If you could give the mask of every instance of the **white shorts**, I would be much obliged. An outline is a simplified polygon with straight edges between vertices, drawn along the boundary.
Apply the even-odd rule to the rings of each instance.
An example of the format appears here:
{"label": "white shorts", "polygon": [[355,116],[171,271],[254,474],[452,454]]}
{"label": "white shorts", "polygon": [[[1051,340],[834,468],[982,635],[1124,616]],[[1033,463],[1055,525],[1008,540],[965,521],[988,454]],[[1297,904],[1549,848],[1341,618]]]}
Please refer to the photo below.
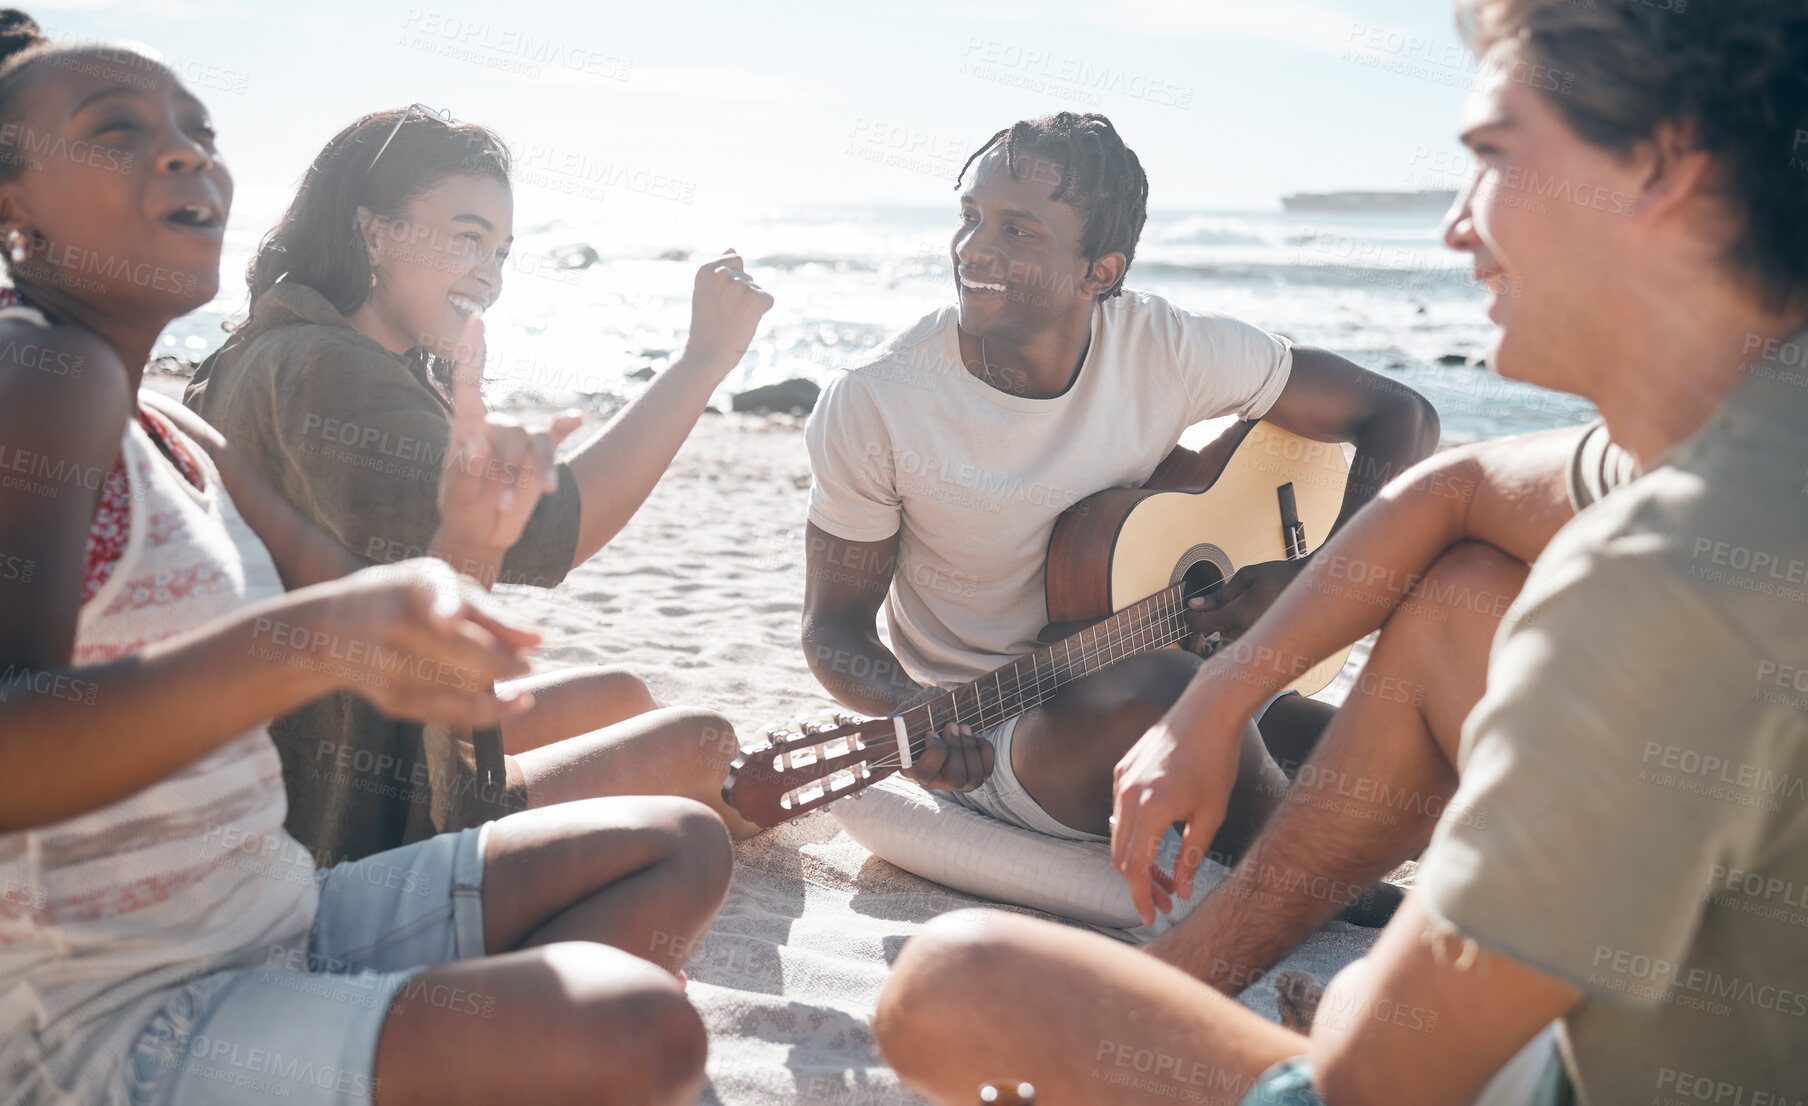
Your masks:
{"label": "white shorts", "polygon": [[[1109,842],[1110,837],[1070,828],[1049,814],[1030,796],[1016,776],[1012,763],[1013,736],[1021,715],[981,732],[977,736],[993,745],[996,753],[992,775],[977,788],[967,792],[935,791],[937,796],[954,804],[1020,828],[1062,839],[1089,842]],[[1298,693],[1284,689],[1269,699],[1253,716],[1259,721],[1276,701],[1285,696]]]}

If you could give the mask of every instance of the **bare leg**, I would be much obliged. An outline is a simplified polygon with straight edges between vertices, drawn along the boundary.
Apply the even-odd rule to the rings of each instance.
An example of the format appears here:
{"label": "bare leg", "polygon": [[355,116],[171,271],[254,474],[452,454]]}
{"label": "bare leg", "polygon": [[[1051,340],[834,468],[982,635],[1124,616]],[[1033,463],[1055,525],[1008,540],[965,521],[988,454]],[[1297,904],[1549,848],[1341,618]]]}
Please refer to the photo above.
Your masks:
{"label": "bare leg", "polygon": [[587,800],[501,818],[490,827],[485,858],[483,913],[487,957],[435,966],[415,977],[390,1006],[374,1066],[380,1103],[491,1104],[500,1102],[646,1104],[694,1103],[701,1087],[707,1045],[703,1025],[669,972],[680,967],[710,924],[725,895],[733,859],[720,821],[697,803],[670,796]]}
{"label": "bare leg", "polygon": [[[1164,714],[1184,690],[1201,661],[1193,654],[1178,650],[1165,650],[1128,659],[1069,686],[1044,705],[1023,715],[1014,734],[1012,768],[1030,796],[1050,815],[1073,829],[1108,835],[1113,796],[1113,770],[1126,752]],[[1224,824],[1213,844],[1214,853],[1237,856],[1277,805],[1286,789],[1286,780],[1263,746],[1259,732],[1252,725],[1246,733],[1237,783]]]}
{"label": "bare leg", "polygon": [[[1413,598],[1390,617],[1350,700],[1338,711],[1321,744],[1299,773],[1280,809],[1237,867],[1188,918],[1149,945],[1148,952],[1231,994],[1246,988],[1345,905],[1351,895],[1423,849],[1456,786],[1455,755],[1463,721],[1484,690],[1488,652],[1502,612],[1523,583],[1528,566],[1490,546],[1471,542],[1452,547],[1430,569],[1419,595],[1445,597],[1446,603]],[[1270,890],[1298,885],[1327,888],[1321,897]]]}
{"label": "bare leg", "polygon": [[758,832],[761,828],[741,818],[723,799],[721,790],[739,746],[732,724],[714,712],[693,708],[663,708],[652,710],[606,728],[565,738],[521,753],[515,758],[526,779],[530,805],[536,808],[592,797],[631,795],[677,795],[703,803],[715,811],[737,841]]}
{"label": "bare leg", "polygon": [[486,949],[493,953],[572,940],[592,941],[613,946],[676,972],[709,927],[726,894],[732,871],[732,852],[720,821],[700,804],[677,797],[640,797],[583,800],[510,816],[493,823],[487,840],[483,900]]}
{"label": "bare leg", "polygon": [[1337,709],[1332,705],[1300,695],[1284,695],[1273,703],[1258,722],[1264,744],[1277,765],[1289,779],[1294,778],[1328,729]]}
{"label": "bare leg", "polygon": [[938,919],[906,945],[880,998],[874,1027],[884,1056],[907,1082],[940,1104],[970,1106],[982,1080],[1028,1080],[1037,1086],[1038,1100],[1053,1103],[1206,1103],[1235,1106],[1256,1077],[1279,1060],[1306,1052],[1307,1041],[1227,999],[1189,976],[1106,937],[1013,915],[964,911]]}
{"label": "bare leg", "polygon": [[517,754],[583,733],[611,726],[661,706],[646,685],[637,675],[623,668],[585,666],[525,677],[502,684],[506,689],[532,691],[536,700],[529,713],[502,726],[505,753]]}
{"label": "bare leg", "polygon": [[[555,1106],[601,1103],[610,1106],[662,1106],[695,1103],[702,1085],[707,1042],[703,1024],[670,975],[624,952],[597,944],[569,942],[433,967],[417,976],[391,1006],[380,1040],[375,1065],[376,1098],[380,1106],[415,1103],[449,1106],[526,1102]],[[446,995],[465,997],[461,1002],[443,1001]]]}

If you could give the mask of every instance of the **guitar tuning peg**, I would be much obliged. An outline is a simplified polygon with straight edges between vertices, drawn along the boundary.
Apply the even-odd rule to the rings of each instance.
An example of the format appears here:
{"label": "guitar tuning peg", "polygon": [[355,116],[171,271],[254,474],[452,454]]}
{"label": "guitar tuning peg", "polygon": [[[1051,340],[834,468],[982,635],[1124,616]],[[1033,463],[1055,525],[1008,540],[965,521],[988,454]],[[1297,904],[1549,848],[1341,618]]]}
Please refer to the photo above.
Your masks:
{"label": "guitar tuning peg", "polygon": [[835,713],[833,717],[836,724],[840,726],[852,725],[856,721],[856,717],[852,713],[841,711]]}

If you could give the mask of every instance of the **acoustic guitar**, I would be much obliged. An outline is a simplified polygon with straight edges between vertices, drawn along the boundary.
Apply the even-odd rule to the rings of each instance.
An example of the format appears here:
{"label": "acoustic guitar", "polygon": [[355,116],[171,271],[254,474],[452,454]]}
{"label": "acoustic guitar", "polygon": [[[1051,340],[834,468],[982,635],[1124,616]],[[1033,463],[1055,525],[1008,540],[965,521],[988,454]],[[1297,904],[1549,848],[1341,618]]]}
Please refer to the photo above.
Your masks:
{"label": "acoustic guitar", "polygon": [[[1341,509],[1349,469],[1340,444],[1311,441],[1260,421],[1236,423],[1202,451],[1176,447],[1142,488],[1104,490],[1075,503],[1056,520],[1046,564],[1046,592],[1051,628],[1081,623],[1080,629],[925,703],[885,718],[844,718],[838,723],[770,733],[767,746],[745,751],[732,765],[722,795],[748,821],[767,828],[851,795],[914,763],[924,750],[926,737],[955,722],[980,732],[1044,703],[1064,687],[1127,658],[1180,643],[1190,634],[1184,618],[1190,597],[1211,594],[1244,565],[1304,557],[1327,537]],[[1350,650],[1346,649],[1300,675],[1289,686],[1305,695],[1318,691],[1338,675]]]}

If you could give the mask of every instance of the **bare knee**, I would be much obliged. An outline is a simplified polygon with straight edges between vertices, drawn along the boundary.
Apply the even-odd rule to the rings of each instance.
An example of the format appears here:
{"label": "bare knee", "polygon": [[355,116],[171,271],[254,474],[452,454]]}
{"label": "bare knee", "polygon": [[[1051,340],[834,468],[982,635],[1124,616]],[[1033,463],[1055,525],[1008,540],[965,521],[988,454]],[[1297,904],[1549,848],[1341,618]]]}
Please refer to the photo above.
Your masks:
{"label": "bare knee", "polygon": [[1449,657],[1451,651],[1481,648],[1485,659],[1486,645],[1518,594],[1530,566],[1486,542],[1464,541],[1451,546],[1432,564],[1390,615],[1383,633],[1415,647],[1424,658]]}
{"label": "bare knee", "polygon": [[1429,568],[1415,590],[1413,597],[1440,611],[1484,615],[1497,621],[1505,616],[1523,584],[1530,566],[1487,542],[1463,541],[1451,546]]}
{"label": "bare knee", "polygon": [[668,726],[674,737],[694,753],[694,761],[705,773],[725,777],[728,767],[740,752],[739,740],[732,723],[722,715],[712,710],[694,707],[666,708],[665,717],[669,718]]}
{"label": "bare knee", "polygon": [[906,943],[880,996],[874,1020],[875,1037],[887,1062],[908,1082],[920,1083],[926,1067],[945,1054],[947,1041],[987,1016],[987,998],[1008,991],[1010,949],[999,930],[1008,915],[969,909],[938,917]]}
{"label": "bare knee", "polygon": [[707,806],[694,800],[677,797],[661,797],[657,802],[656,825],[668,839],[667,862],[682,870],[684,886],[694,892],[697,902],[712,912],[723,902],[732,875],[733,855],[729,834],[720,817]]}
{"label": "bare knee", "polygon": [[694,1102],[698,1085],[703,1078],[708,1048],[706,1029],[698,1013],[678,990],[649,988],[636,994],[629,1004],[630,1024],[637,1026],[640,1046],[637,1050],[649,1067],[645,1102],[658,1104]]}
{"label": "bare knee", "polygon": [[1137,658],[1134,667],[1126,667],[1117,688],[1120,709],[1165,713],[1186,689],[1202,662],[1197,655],[1182,649],[1165,649]]}
{"label": "bare knee", "polygon": [[606,1082],[625,1102],[655,1104],[693,1102],[707,1059],[707,1036],[703,1023],[671,975],[646,962],[607,947],[581,942],[562,942],[534,950],[561,984],[558,992],[570,1005],[557,1032],[568,1034],[575,1053],[584,1057],[591,1089]]}
{"label": "bare knee", "polygon": [[650,688],[641,677],[629,669],[618,667],[595,668],[590,678],[593,683],[596,696],[609,704],[636,714],[655,709],[660,705]]}

